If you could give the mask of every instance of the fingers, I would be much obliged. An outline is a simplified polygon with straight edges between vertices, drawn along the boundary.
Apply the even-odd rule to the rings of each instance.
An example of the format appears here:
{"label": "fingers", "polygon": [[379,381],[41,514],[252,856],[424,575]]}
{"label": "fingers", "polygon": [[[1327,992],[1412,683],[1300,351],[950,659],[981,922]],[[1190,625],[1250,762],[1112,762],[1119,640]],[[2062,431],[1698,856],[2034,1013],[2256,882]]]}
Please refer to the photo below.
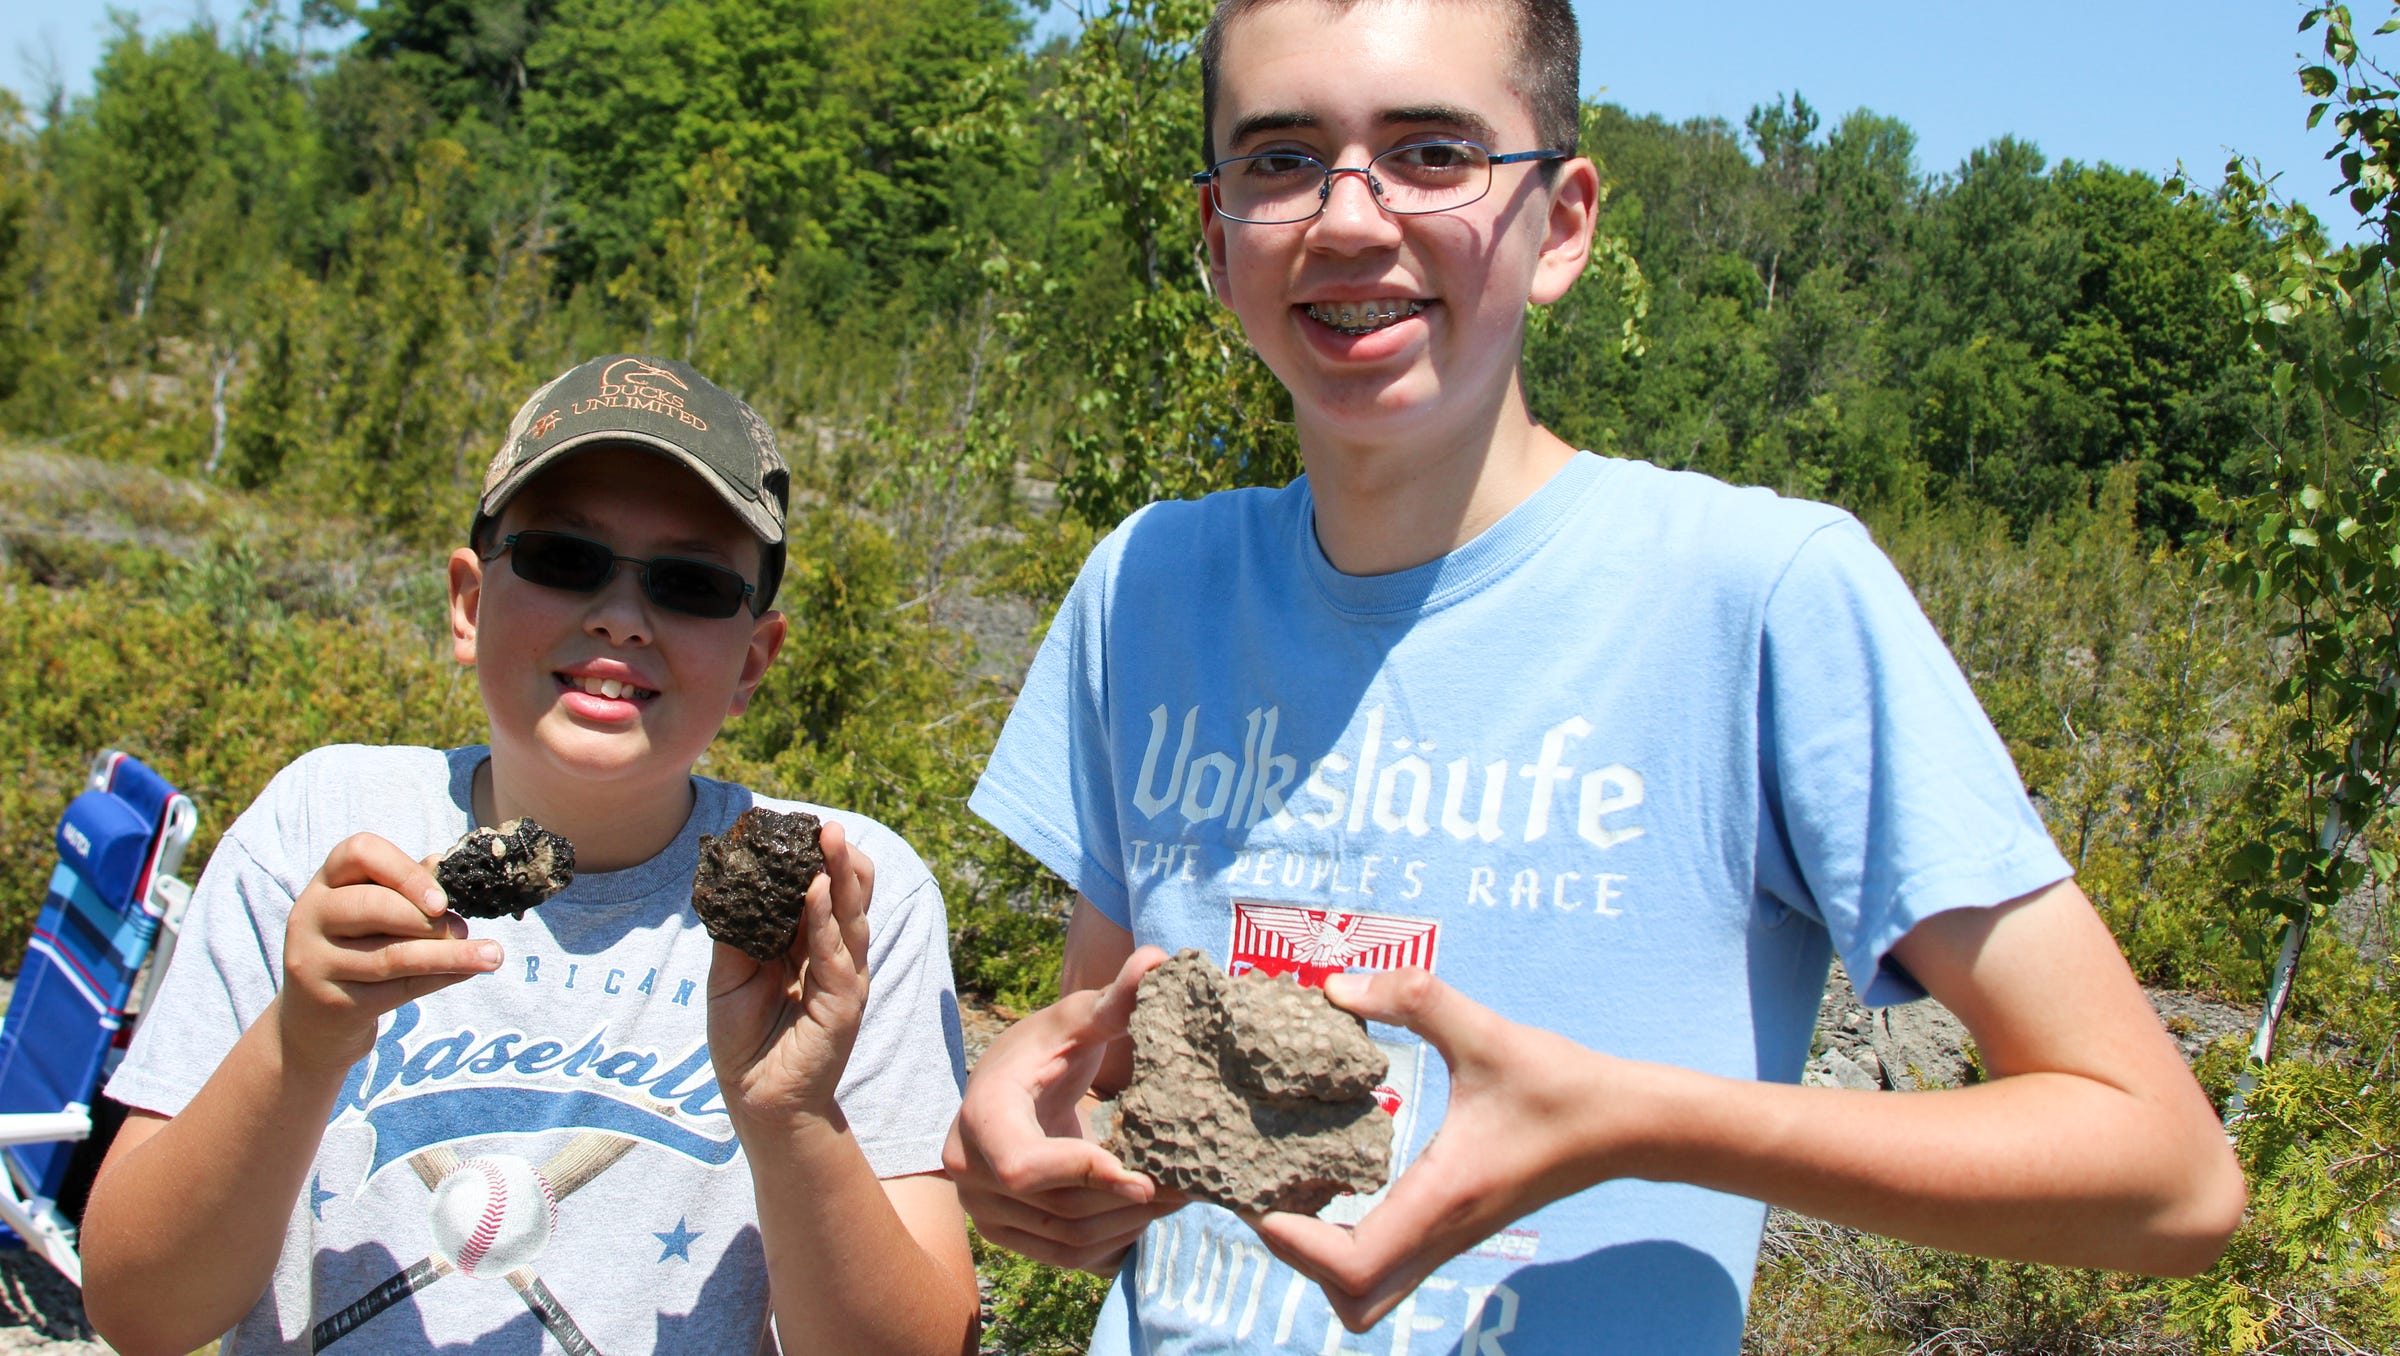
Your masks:
{"label": "fingers", "polygon": [[1328,997],[1338,1006],[1367,1019],[1402,1026],[1425,1037],[1454,1069],[1459,1064],[1458,1053],[1463,1043],[1474,1040],[1501,1019],[1488,1008],[1476,1002],[1421,967],[1409,966],[1369,975],[1341,974],[1330,976],[1323,987]]}
{"label": "fingers", "polygon": [[1037,1121],[1029,1099],[1016,1099],[1009,1105],[996,1107],[987,1095],[979,1105],[963,1105],[945,1148],[945,1165],[961,1184],[1026,1202],[1050,1213],[1072,1218],[1087,1217],[1129,1203],[1148,1204],[1157,1193],[1151,1179],[1129,1169],[1099,1145],[1079,1136],[1049,1134]]}
{"label": "fingers", "polygon": [[1337,1226],[1311,1216],[1277,1212],[1243,1215],[1273,1254],[1320,1285],[1337,1314],[1352,1331],[1365,1331],[1423,1282],[1443,1261],[1476,1244],[1526,1208],[1508,1191],[1508,1169],[1494,1167],[1489,1153],[1453,1154],[1439,1135],[1354,1229]]}
{"label": "fingers", "polygon": [[[331,985],[346,991],[350,1004],[380,1012],[407,1000],[377,989],[399,982],[413,992],[429,991],[461,978],[498,969],[505,956],[497,941],[469,937],[467,921],[450,912],[429,868],[375,834],[357,834],[338,843],[294,905],[286,936],[286,971],[304,987]],[[341,1002],[322,990],[316,991],[323,1000]]]}
{"label": "fingers", "polygon": [[1484,1218],[1475,1195],[1462,1193],[1448,1171],[1404,1173],[1384,1199],[1354,1228],[1338,1226],[1311,1216],[1277,1212],[1244,1216],[1273,1254],[1320,1285],[1337,1314],[1352,1331],[1366,1331],[1410,1293],[1444,1261],[1485,1236],[1502,1221]]}
{"label": "fingers", "polygon": [[436,941],[366,941],[346,938],[335,942],[335,950],[347,955],[347,962],[333,979],[354,984],[372,984],[434,976],[458,979],[494,970],[502,958],[498,942],[461,937]]}
{"label": "fingers", "polygon": [[1110,983],[1096,995],[1084,1016],[1083,1039],[1113,1040],[1128,1030],[1141,978],[1168,959],[1168,953],[1158,946],[1144,946],[1130,955]]}
{"label": "fingers", "polygon": [[1181,1206],[1180,1199],[1137,1206],[1118,1201],[1110,1209],[1087,1216],[1066,1216],[1048,1212],[1031,1203],[1000,1195],[962,1192],[962,1198],[983,1237],[995,1244],[1049,1265],[1105,1274],[1113,1269],[1150,1223]]}
{"label": "fingers", "polygon": [[981,1135],[965,1127],[963,1115],[945,1146],[944,1161],[978,1230],[990,1241],[1047,1264],[1103,1273],[1111,1268],[1149,1223],[1183,1205],[1182,1198],[1155,1192],[1147,1178],[1131,1172],[1099,1146],[1082,1139],[1044,1135],[1036,1125],[1031,1134]]}
{"label": "fingers", "polygon": [[868,855],[847,842],[847,834],[838,823],[828,821],[822,826],[819,845],[825,856],[832,912],[843,944],[852,952],[852,965],[863,975],[867,968],[869,929],[867,918],[874,887],[874,864]]}
{"label": "fingers", "polygon": [[359,833],[342,840],[328,855],[312,883],[334,889],[365,885],[379,886],[400,895],[429,919],[441,916],[449,906],[429,864],[410,858],[392,842],[372,833]]}
{"label": "fingers", "polygon": [[814,989],[849,1002],[855,1009],[863,1011],[867,978],[863,911],[854,922],[861,935],[854,947],[832,890],[822,878],[807,893],[798,943],[807,960],[802,978],[804,989]]}

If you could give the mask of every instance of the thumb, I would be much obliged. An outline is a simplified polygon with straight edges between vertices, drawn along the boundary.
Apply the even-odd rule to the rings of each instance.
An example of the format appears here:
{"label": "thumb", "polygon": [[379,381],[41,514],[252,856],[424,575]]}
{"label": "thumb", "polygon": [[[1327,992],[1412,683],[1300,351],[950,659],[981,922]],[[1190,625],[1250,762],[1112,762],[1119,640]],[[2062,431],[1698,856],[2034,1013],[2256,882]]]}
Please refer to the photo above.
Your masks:
{"label": "thumb", "polygon": [[1127,1033],[1142,977],[1168,958],[1167,953],[1157,946],[1145,946],[1130,955],[1107,986],[1098,991],[1074,1034],[1079,1042],[1112,1040]]}
{"label": "thumb", "polygon": [[1496,1015],[1421,967],[1407,966],[1371,975],[1345,973],[1328,976],[1323,987],[1327,996],[1337,1006],[1369,1020],[1401,1026],[1425,1038],[1454,1066],[1453,1050]]}

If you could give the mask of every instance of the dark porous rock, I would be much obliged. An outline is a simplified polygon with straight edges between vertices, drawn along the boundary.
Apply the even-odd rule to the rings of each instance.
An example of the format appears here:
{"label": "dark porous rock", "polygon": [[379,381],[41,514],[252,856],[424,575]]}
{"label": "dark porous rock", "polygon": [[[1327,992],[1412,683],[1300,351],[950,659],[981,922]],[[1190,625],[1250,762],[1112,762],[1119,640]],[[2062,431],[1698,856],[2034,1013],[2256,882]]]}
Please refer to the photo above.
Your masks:
{"label": "dark porous rock", "polygon": [[1193,1197],[1236,1209],[1315,1213],[1338,1195],[1379,1190],[1388,1175],[1393,1120],[1372,1097],[1389,1064],[1356,1016],[1334,1007],[1321,991],[1254,971],[1230,980],[1202,952],[1187,949],[1143,977],[1131,1023],[1134,1075],[1118,1102],[1112,1148],[1127,1165]]}
{"label": "dark porous rock", "polygon": [[503,915],[519,916],[561,892],[574,879],[576,854],[572,844],[528,817],[508,821],[497,828],[481,827],[471,831],[449,850],[436,868],[436,878],[454,912],[469,918],[494,918]]}
{"label": "dark porous rock", "polygon": [[820,843],[820,820],[806,812],[783,813],[755,806],[743,812],[724,834],[700,838],[700,859],[693,890],[693,904],[711,936],[766,964],[787,953],[800,927],[806,889],[826,867]]}

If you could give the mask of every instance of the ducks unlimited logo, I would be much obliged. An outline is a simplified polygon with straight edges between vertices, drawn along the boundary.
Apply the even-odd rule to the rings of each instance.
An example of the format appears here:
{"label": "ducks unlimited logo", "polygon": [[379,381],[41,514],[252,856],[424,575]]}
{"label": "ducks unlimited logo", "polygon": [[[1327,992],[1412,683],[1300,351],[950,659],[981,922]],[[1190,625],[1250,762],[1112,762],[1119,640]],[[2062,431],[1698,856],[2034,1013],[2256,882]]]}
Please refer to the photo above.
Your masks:
{"label": "ducks unlimited logo", "polygon": [[[698,431],[707,431],[707,422],[686,408],[683,394],[690,386],[672,373],[634,357],[614,361],[602,370],[597,394],[574,401],[567,410],[569,415],[580,416],[604,409],[637,410],[672,418]],[[553,423],[551,416],[545,416],[542,423]]]}

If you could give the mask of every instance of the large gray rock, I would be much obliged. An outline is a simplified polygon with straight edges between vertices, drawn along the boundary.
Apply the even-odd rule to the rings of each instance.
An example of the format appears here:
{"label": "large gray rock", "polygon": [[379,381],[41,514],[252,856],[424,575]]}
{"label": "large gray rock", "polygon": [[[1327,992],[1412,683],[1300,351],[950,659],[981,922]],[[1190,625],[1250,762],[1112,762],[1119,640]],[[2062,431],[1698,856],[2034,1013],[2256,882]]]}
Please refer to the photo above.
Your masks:
{"label": "large gray rock", "polygon": [[1230,1208],[1315,1213],[1340,1194],[1374,1192],[1387,1180],[1393,1121],[1371,1095],[1389,1065],[1357,1017],[1335,1008],[1320,991],[1256,972],[1229,979],[1201,952],[1188,949],[1143,977],[1131,1023],[1134,1075],[1118,1101],[1111,1147],[1121,1160],[1171,1189]]}

